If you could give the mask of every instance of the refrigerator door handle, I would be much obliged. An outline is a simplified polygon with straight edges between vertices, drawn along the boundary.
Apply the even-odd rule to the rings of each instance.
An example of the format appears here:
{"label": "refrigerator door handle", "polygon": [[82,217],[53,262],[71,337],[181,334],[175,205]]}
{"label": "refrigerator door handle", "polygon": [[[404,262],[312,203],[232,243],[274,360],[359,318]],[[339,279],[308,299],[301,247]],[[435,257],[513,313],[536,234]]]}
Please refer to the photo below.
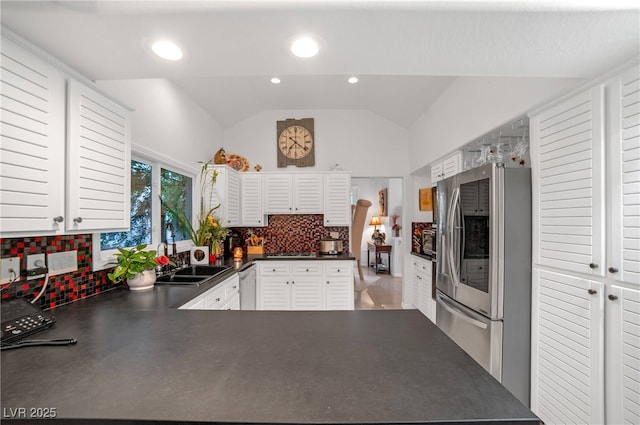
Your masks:
{"label": "refrigerator door handle", "polygon": [[448,225],[449,227],[449,242],[447,252],[450,274],[455,287],[459,287],[459,267],[455,262],[456,238],[454,236],[454,231],[459,231],[459,226],[456,226],[454,219],[456,216],[457,207],[459,199],[459,188],[455,188],[453,191],[450,205]]}
{"label": "refrigerator door handle", "polygon": [[473,325],[482,329],[487,329],[488,325],[485,323],[470,316],[465,312],[450,304],[450,302],[444,298],[440,293],[437,297],[437,302],[450,313],[455,316]]}

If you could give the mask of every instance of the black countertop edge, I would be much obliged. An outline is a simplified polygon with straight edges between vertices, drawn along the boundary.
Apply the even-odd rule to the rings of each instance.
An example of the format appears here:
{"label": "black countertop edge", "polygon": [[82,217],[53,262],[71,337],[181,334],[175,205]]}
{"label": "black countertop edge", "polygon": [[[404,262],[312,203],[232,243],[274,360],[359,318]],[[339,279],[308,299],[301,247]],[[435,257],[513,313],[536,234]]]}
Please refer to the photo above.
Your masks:
{"label": "black countertop edge", "polygon": [[[51,423],[67,425],[82,425],[86,424],[93,425],[174,425],[178,424],[185,425],[201,425],[205,424],[218,425],[291,425],[291,422],[230,422],[208,421],[186,421],[152,420],[114,419],[59,419],[55,418],[49,419],[17,419],[3,418],[3,420],[17,425],[40,425],[44,423]],[[444,420],[415,422],[417,421],[403,422],[394,422],[398,425],[421,425],[425,424],[434,425],[505,425],[542,424],[542,422],[533,422],[529,419],[515,420],[490,420],[475,419],[467,421],[448,421]],[[345,422],[349,425],[376,425],[381,424],[378,422]],[[299,422],[300,425],[322,424],[324,422]],[[384,422],[385,425],[394,425],[394,423]]]}
{"label": "black countertop edge", "polygon": [[431,261],[435,261],[435,260],[431,255],[423,254],[413,251],[411,251],[410,254],[423,259]]}

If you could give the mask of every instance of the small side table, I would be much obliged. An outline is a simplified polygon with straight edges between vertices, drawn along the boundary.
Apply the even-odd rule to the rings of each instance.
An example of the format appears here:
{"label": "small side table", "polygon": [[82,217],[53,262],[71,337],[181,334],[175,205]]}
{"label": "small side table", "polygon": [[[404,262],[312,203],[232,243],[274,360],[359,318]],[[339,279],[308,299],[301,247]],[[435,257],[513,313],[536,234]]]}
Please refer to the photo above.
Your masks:
{"label": "small side table", "polygon": [[372,242],[368,242],[367,261],[367,265],[371,264],[370,263],[370,253],[373,252],[374,254],[376,275],[380,271],[378,265],[380,262],[380,254],[387,254],[389,266],[387,272],[389,274],[391,274],[391,254],[392,246],[385,244],[376,244]]}

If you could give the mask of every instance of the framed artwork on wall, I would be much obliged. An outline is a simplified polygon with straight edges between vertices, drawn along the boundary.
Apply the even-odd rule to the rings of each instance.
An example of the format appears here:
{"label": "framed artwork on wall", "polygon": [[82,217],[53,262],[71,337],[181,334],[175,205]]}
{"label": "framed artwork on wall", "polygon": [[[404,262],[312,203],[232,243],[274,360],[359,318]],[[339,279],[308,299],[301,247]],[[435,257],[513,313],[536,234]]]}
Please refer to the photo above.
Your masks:
{"label": "framed artwork on wall", "polygon": [[433,211],[433,207],[432,188],[423,188],[419,190],[419,211]]}
{"label": "framed artwork on wall", "polygon": [[387,188],[386,188],[379,190],[379,216],[387,216]]}

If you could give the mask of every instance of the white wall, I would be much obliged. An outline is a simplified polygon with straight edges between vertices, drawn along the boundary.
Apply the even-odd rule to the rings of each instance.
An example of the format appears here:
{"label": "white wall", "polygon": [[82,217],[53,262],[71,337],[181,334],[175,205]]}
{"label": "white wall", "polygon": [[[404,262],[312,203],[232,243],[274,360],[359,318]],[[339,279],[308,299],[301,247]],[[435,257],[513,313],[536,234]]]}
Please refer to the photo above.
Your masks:
{"label": "white wall", "polygon": [[261,164],[264,171],[283,170],[277,168],[276,121],[291,118],[314,118],[315,137],[316,141],[315,155],[316,165],[305,169],[292,166],[287,167],[287,171],[306,170],[327,170],[338,162],[345,171],[351,171],[353,176],[365,176],[369,177],[384,176],[402,176],[407,174],[407,160],[409,156],[407,130],[371,112],[362,110],[271,110],[261,112],[224,131],[224,148],[227,153],[241,155],[247,158],[252,167],[257,163]]}
{"label": "white wall", "polygon": [[198,161],[207,161],[213,157],[223,139],[222,128],[214,119],[181,90],[168,80],[162,79],[138,79],[136,80],[107,80],[96,81],[98,87],[130,107],[134,109],[132,120],[132,140],[133,144],[158,153],[162,156],[199,169]]}
{"label": "white wall", "polygon": [[450,85],[426,112],[422,114],[409,130],[410,169],[412,173],[421,168],[470,142],[497,127],[531,110],[535,107],[560,95],[579,85],[584,80],[574,79],[484,77],[483,77],[460,77]]}

